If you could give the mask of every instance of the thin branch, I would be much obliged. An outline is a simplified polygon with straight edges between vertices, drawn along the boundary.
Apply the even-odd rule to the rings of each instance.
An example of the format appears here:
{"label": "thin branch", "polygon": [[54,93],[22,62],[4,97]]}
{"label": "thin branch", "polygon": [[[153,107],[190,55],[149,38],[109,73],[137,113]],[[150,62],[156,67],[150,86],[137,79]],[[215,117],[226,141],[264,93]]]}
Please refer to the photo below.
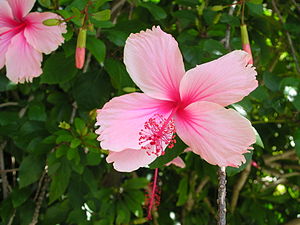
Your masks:
{"label": "thin branch", "polygon": [[201,182],[197,188],[195,193],[197,194],[195,195],[199,195],[200,193],[203,189],[205,185],[209,182],[210,179],[207,175]]}
{"label": "thin branch", "polygon": [[17,106],[18,104],[18,102],[8,102],[0,104],[0,108],[6,107],[9,106]]}
{"label": "thin branch", "polygon": [[[8,195],[9,187],[8,181],[7,180],[6,173],[1,173],[2,187],[3,195],[3,199],[6,199]],[[7,142],[6,141],[4,142],[0,145],[0,167],[1,171],[4,171],[5,170],[4,153],[4,149],[6,146]]]}
{"label": "thin branch", "polygon": [[44,198],[48,185],[50,179],[49,178],[46,174],[45,177],[43,185],[39,196],[36,203],[36,206],[31,223],[28,225],[36,225],[38,221],[39,214],[42,203],[44,199]]}
{"label": "thin branch", "polygon": [[72,110],[70,119],[69,123],[70,121],[70,124],[72,124],[76,115],[76,113],[78,106],[77,108],[77,104],[78,103],[74,102],[72,104]]}
{"label": "thin branch", "polygon": [[251,169],[251,162],[250,162],[243,171],[240,176],[236,184],[234,185],[232,198],[231,201],[231,211],[234,212],[239,198],[239,194],[243,187],[246,182],[247,179],[250,173]]}
{"label": "thin branch", "polygon": [[13,169],[3,169],[5,170],[0,169],[0,173],[11,173],[15,172],[19,170],[19,168],[15,168]]}
{"label": "thin branch", "polygon": [[219,171],[218,172],[218,178],[219,182],[218,191],[218,197],[217,201],[218,207],[218,225],[226,225],[226,181],[226,172],[225,167],[220,167]]}
{"label": "thin branch", "polygon": [[296,154],[295,150],[290,150],[288,151],[287,151],[281,154],[273,156],[265,156],[264,158],[265,164],[269,164],[268,165],[275,161],[282,160],[287,160],[295,158]]}
{"label": "thin branch", "polygon": [[[229,50],[231,50],[230,43],[231,27],[228,23],[225,35],[225,36],[224,40],[223,38],[221,42],[224,43],[224,47]],[[231,5],[231,6],[229,10],[228,15],[232,16],[236,7],[236,5]]]}
{"label": "thin branch", "polygon": [[[205,185],[209,182],[210,179],[207,175],[200,183],[196,189],[195,193],[191,192],[189,193],[187,202],[186,203],[186,207],[185,207],[188,212],[191,211],[194,205],[195,201],[195,196],[198,196],[203,189]],[[195,175],[192,179],[191,183],[195,183],[196,179],[197,179],[197,175]]]}
{"label": "thin branch", "polygon": [[36,193],[33,200],[36,201],[37,201],[38,198],[41,191],[42,185],[44,180],[45,174],[46,176],[46,172],[45,169],[41,176],[39,181]]}
{"label": "thin branch", "polygon": [[214,208],[210,202],[208,198],[209,197],[205,197],[203,200],[205,204],[206,204],[208,208],[210,213],[213,215],[214,215],[215,219],[218,219],[218,215],[217,217],[216,212]]}
{"label": "thin branch", "polygon": [[8,224],[6,225],[12,225],[16,212],[15,208],[14,211],[12,215],[9,220]]}
{"label": "thin branch", "polygon": [[[296,52],[294,47],[290,33],[285,29],[286,36],[290,47],[291,48],[291,52],[295,63],[297,72],[300,74],[300,68],[299,63],[298,61]],[[272,0],[272,3],[274,10],[278,16],[280,21],[283,26],[284,24],[284,20],[276,4],[276,1],[274,0]]]}

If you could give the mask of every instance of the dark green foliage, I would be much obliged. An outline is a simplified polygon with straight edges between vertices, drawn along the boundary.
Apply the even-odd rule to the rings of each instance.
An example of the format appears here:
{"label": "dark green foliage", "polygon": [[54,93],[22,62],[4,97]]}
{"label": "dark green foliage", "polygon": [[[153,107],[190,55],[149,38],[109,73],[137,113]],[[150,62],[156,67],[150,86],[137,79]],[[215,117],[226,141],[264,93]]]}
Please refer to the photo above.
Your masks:
{"label": "dark green foliage", "polygon": [[[65,43],[56,52],[44,57],[42,75],[29,84],[12,84],[5,76],[5,69],[0,69],[0,201],[0,224],[26,225],[37,219],[39,225],[69,224],[90,225],[161,224],[203,225],[216,224],[217,194],[217,167],[209,164],[191,152],[184,152],[187,146],[178,139],[174,149],[166,149],[166,154],[154,161],[149,168],[142,168],[132,173],[118,173],[105,160],[108,152],[100,148],[94,128],[96,111],[113,97],[139,90],[132,81],[123,63],[123,48],[128,35],[158,25],[177,39],[187,70],[197,65],[217,58],[232,50],[241,48],[240,31],[242,8],[238,3],[233,13],[228,13],[232,1],[177,0],[130,0],[124,1],[94,0],[88,10],[93,27],[89,27],[87,39],[86,65],[83,71],[77,70],[74,65],[76,38],[83,19],[82,12],[89,0],[37,0],[33,10],[57,12],[65,18],[76,16],[68,21],[68,32],[65,36]],[[244,11],[255,64],[258,74],[259,87],[241,101],[231,106],[242,113],[250,120],[257,131],[257,142],[246,156],[247,162],[238,168],[227,167],[227,191],[228,225],[280,225],[296,219],[300,211],[300,162],[300,73],[299,64],[300,44],[299,40],[300,28],[299,4],[294,1],[264,0],[247,0]],[[154,168],[159,168],[159,182],[161,193],[161,201],[152,221],[147,221],[145,203]],[[165,165],[178,155],[187,163],[184,169]],[[230,27],[228,47],[225,39]],[[274,2],[280,14],[274,8]]]}

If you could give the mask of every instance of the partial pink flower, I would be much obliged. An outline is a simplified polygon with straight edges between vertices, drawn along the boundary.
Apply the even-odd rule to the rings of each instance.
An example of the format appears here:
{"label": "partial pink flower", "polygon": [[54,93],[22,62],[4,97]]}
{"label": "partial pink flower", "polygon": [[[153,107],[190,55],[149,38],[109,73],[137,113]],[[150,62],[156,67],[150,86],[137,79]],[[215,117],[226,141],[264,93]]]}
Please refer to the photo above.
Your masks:
{"label": "partial pink flower", "polygon": [[178,167],[183,168],[186,166],[183,160],[178,156],[179,157],[174,158],[173,160],[166,164],[166,166],[169,166],[173,164],[174,165]]}
{"label": "partial pink flower", "polygon": [[245,43],[247,44],[242,44],[242,47],[244,51],[248,53],[251,57],[249,60],[249,64],[253,64],[253,60],[251,48],[250,43]]}
{"label": "partial pink flower", "polygon": [[257,87],[256,72],[254,67],[248,64],[250,56],[245,52],[240,50],[234,51],[213,61],[198,66],[185,72],[183,61],[177,42],[171,35],[164,32],[158,27],[153,27],[152,31],[148,29],[137,34],[131,34],[126,42],[124,52],[124,63],[132,79],[144,93],[134,93],[114,98],[104,105],[102,109],[97,111],[97,121],[96,125],[101,126],[96,130],[101,147],[110,151],[106,161],[113,164],[115,170],[129,172],[148,165],[164,152],[167,146],[174,145],[174,132],[190,147],[190,149],[211,164],[222,166],[238,166],[245,161],[244,154],[255,141],[255,134],[250,122],[235,111],[224,107],[239,101]]}
{"label": "partial pink flower", "polygon": [[2,0],[0,3],[0,70],[5,64],[7,73],[5,74],[13,83],[22,83],[26,81],[31,82],[34,77],[38,77],[42,72],[41,65],[42,57],[42,53],[48,54],[57,49],[64,41],[62,34],[66,32],[66,24],[61,24],[58,26],[47,26],[43,24],[43,21],[49,19],[61,19],[57,14],[48,12],[40,13],[37,12],[29,13],[35,2],[35,0]]}

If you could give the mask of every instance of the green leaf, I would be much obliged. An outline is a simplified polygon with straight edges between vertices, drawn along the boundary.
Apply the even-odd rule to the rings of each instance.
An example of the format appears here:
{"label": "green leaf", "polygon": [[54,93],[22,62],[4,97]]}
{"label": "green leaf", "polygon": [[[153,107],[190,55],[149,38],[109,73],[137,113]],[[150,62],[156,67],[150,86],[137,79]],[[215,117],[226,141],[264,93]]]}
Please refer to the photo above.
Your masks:
{"label": "green leaf", "polygon": [[49,194],[50,204],[52,203],[63,195],[68,186],[70,178],[71,172],[71,170],[67,162],[66,161],[62,163],[59,168],[53,176],[51,176],[52,181],[50,186],[50,190]]}
{"label": "green leaf", "polygon": [[140,3],[139,6],[146,8],[152,15],[156,20],[159,20],[164,19],[168,16],[167,15],[163,8],[160,7],[152,3],[148,2],[142,2],[144,3]]}
{"label": "green leaf", "polygon": [[300,93],[298,93],[296,97],[293,99],[292,103],[299,112],[300,110]]}
{"label": "green leaf", "polygon": [[55,156],[58,158],[62,157],[62,156],[66,155],[69,149],[69,146],[65,144],[61,144],[63,145],[58,146],[55,152]]}
{"label": "green leaf", "polygon": [[122,88],[127,87],[135,87],[135,86],[128,73],[127,72],[125,67],[124,64],[116,60],[112,59],[106,59],[104,67],[105,69],[109,75],[111,79],[112,85],[121,92]]}
{"label": "green leaf", "polygon": [[73,138],[75,139],[72,139],[70,146],[72,148],[76,148],[81,144],[81,140],[77,138]]}
{"label": "green leaf", "polygon": [[59,135],[56,140],[56,144],[59,144],[63,142],[72,142],[70,141],[74,138],[73,137],[71,134],[67,133],[68,134]]}
{"label": "green leaf", "polygon": [[97,0],[95,4],[95,8],[97,9],[103,5],[103,4],[107,2],[111,1],[113,0]]}
{"label": "green leaf", "polygon": [[86,165],[95,166],[100,164],[102,158],[101,157],[101,153],[99,152],[92,152],[90,150],[86,156]]}
{"label": "green leaf", "polygon": [[269,90],[274,91],[274,92],[279,91],[280,84],[281,80],[277,75],[266,71],[265,73],[264,71],[263,78],[264,82],[266,86]]}
{"label": "green leaf", "polygon": [[71,160],[76,159],[74,160],[76,165],[77,164],[80,162],[80,156],[78,152],[78,149],[73,148],[69,148],[71,149],[68,149],[67,154],[67,159],[71,161]]}
{"label": "green leaf", "polygon": [[87,40],[86,47],[92,54],[96,59],[99,63],[100,64],[102,64],[104,62],[106,53],[106,47],[104,43],[100,40],[92,36],[88,36]]}
{"label": "green leaf", "polygon": [[125,192],[124,197],[124,204],[128,207],[131,212],[135,214],[135,216],[140,217],[141,217],[141,216],[143,212],[141,205],[141,203],[139,202],[137,202],[133,199],[127,194]]}
{"label": "green leaf", "polygon": [[64,200],[64,201],[54,204],[47,208],[43,218],[42,223],[44,225],[51,225],[64,223],[70,210],[70,205],[68,200]]}
{"label": "green leaf", "polygon": [[92,17],[94,19],[98,21],[105,21],[110,20],[111,12],[109,9],[105,9],[105,10],[100,11],[93,14]]}
{"label": "green leaf", "polygon": [[111,42],[120,47],[123,47],[125,44],[127,37],[128,39],[128,34],[122,31],[116,30],[110,30],[106,32],[105,32],[107,37]]}
{"label": "green leaf", "polygon": [[128,224],[128,223],[130,220],[130,211],[129,211],[127,206],[126,206],[122,200],[119,200],[117,203],[117,213],[116,224],[119,225],[124,224]]}
{"label": "green leaf", "polygon": [[23,188],[21,189],[14,189],[11,196],[12,198],[13,207],[16,208],[22,205],[29,197],[31,193],[31,189],[27,188]]}
{"label": "green leaf", "polygon": [[16,84],[12,82],[6,77],[4,76],[5,75],[0,73],[0,92],[12,90],[16,88],[17,84]]}
{"label": "green leaf", "polygon": [[240,22],[238,18],[237,17],[226,14],[222,14],[221,19],[220,17],[220,22],[228,24],[232,26],[240,26]]}
{"label": "green leaf", "polygon": [[156,160],[149,165],[149,166],[151,169],[158,168],[165,166],[165,164],[166,164],[171,161],[178,156],[184,151],[187,146],[178,138],[176,138],[176,142],[175,147],[171,149],[167,148],[164,155],[159,156]]}
{"label": "green leaf", "polygon": [[78,134],[85,135],[87,130],[87,128],[84,121],[80,118],[75,118],[74,122],[76,130],[76,131]]}
{"label": "green leaf", "polygon": [[255,4],[262,4],[263,2],[263,0],[248,0],[248,2]]}
{"label": "green leaf", "polygon": [[145,178],[131,178],[133,179],[126,180],[123,185],[124,189],[139,189],[144,188],[148,185],[149,181]]}
{"label": "green leaf", "polygon": [[259,146],[264,149],[264,145],[260,135],[259,134],[255,128],[253,128],[255,132],[256,140],[255,144]]}
{"label": "green leaf", "polygon": [[184,204],[187,200],[188,196],[188,179],[186,175],[180,182],[177,190],[177,194],[179,195],[178,198],[178,202],[177,200],[176,206],[180,206]]}
{"label": "green leaf", "polygon": [[72,92],[75,99],[79,108],[83,110],[91,110],[97,108],[101,108],[102,105],[109,99],[111,91],[111,86],[108,77],[103,73],[99,73],[99,71],[95,72],[91,72],[83,74],[81,74],[79,78],[76,81],[73,87]]}
{"label": "green leaf", "polygon": [[300,128],[298,128],[295,132],[293,137],[294,137],[295,146],[296,152],[298,157],[300,158]]}
{"label": "green leaf", "polygon": [[19,171],[19,179],[20,177],[19,185],[20,183],[20,188],[25,187],[33,183],[39,179],[41,175],[45,165],[45,162],[43,158],[32,155],[29,155],[22,160]]}
{"label": "green leaf", "polygon": [[43,68],[43,73],[41,76],[41,83],[53,84],[64,83],[70,80],[76,75],[77,71],[75,67],[75,62],[74,57],[68,57],[66,58],[62,52],[58,52],[53,54],[47,59]]}
{"label": "green leaf", "polygon": [[48,118],[47,117],[44,104],[40,103],[33,103],[31,104],[30,105],[28,111],[28,116],[30,120],[43,121],[44,121]]}
{"label": "green leaf", "polygon": [[249,9],[250,14],[257,17],[258,16],[263,16],[263,8],[262,4],[255,4],[250,2],[246,2],[246,4]]}
{"label": "green leaf", "polygon": [[50,8],[51,6],[51,0],[38,0],[39,4],[46,8]]}

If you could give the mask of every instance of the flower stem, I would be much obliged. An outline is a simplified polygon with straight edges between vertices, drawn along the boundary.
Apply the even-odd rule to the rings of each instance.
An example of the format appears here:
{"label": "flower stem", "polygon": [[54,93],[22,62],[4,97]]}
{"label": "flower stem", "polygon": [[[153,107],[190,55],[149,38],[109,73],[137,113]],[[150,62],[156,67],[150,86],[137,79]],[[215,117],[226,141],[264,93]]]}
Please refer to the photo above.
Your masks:
{"label": "flower stem", "polygon": [[157,192],[157,184],[158,172],[158,168],[156,168],[154,174],[153,186],[152,187],[150,196],[150,200],[148,208],[148,212],[147,219],[150,220],[152,219],[152,209],[155,204]]}
{"label": "flower stem", "polygon": [[220,167],[219,171],[218,172],[218,178],[219,182],[218,189],[218,197],[217,201],[218,207],[218,225],[226,225],[226,181],[226,174],[225,167]]}

